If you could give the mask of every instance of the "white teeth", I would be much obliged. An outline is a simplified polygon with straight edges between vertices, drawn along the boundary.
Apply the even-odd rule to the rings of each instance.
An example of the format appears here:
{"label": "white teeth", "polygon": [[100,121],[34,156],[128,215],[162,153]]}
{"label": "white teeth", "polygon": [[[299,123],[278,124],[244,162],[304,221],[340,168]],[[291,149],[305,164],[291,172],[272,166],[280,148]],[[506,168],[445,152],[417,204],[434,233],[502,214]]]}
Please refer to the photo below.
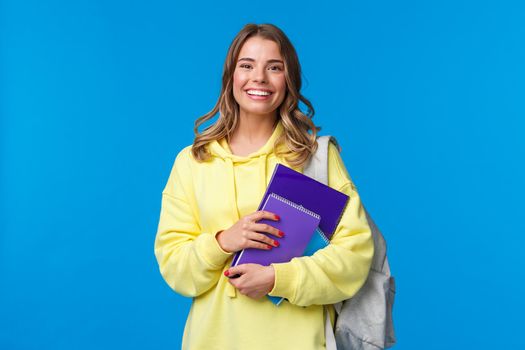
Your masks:
{"label": "white teeth", "polygon": [[266,96],[271,94],[272,93],[264,91],[256,90],[248,90],[247,93],[251,95]]}

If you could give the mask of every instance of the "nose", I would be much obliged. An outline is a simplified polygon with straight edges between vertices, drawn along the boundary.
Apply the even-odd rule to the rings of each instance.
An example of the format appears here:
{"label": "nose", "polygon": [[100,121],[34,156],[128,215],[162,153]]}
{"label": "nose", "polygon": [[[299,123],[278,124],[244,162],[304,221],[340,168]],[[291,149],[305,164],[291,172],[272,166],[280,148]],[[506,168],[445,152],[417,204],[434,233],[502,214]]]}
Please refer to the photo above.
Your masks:
{"label": "nose", "polygon": [[253,69],[252,74],[252,80],[255,82],[264,83],[268,82],[266,80],[266,71],[264,67],[259,67],[255,69]]}

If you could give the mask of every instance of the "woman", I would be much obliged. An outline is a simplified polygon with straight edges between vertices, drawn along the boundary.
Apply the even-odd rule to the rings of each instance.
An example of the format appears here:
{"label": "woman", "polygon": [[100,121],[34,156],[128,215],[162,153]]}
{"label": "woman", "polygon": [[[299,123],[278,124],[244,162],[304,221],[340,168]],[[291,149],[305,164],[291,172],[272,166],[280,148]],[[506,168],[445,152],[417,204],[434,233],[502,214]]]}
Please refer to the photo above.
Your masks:
{"label": "woman", "polygon": [[[334,145],[329,146],[329,186],[349,195],[350,199],[332,239],[332,244],[312,256],[296,258],[290,262],[264,266],[249,264],[230,267],[233,255],[244,248],[279,249],[278,239],[284,234],[271,226],[256,223],[262,219],[280,220],[272,212],[256,211],[277,162],[301,172],[317,146],[316,134],[319,129],[311,121],[314,111],[309,101],[300,94],[301,82],[299,62],[295,50],[286,36],[277,26],[248,24],[234,38],[225,60],[220,98],[213,110],[196,121],[194,143],[184,148],[178,154],[163,193],[160,219],[155,245],[155,253],[162,276],[173,290],[185,296],[194,298],[186,324],[182,344],[182,349],[298,349],[305,350],[325,348],[323,305],[335,303],[350,297],[365,283],[373,253],[371,233],[358,194]],[[218,113],[219,119],[199,135],[198,126]],[[266,294],[288,298],[278,308],[267,298]],[[309,114],[303,114],[297,106],[300,100],[309,108]],[[330,306],[332,325],[335,316]]]}

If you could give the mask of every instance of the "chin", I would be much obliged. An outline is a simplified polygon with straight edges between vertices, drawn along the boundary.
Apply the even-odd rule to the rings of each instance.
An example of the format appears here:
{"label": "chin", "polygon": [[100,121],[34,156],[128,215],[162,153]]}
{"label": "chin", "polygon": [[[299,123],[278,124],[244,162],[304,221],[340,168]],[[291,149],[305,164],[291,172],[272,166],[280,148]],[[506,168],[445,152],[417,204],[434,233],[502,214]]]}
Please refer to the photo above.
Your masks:
{"label": "chin", "polygon": [[277,109],[261,109],[247,108],[249,109],[244,108],[243,110],[247,113],[254,114],[264,115],[273,113]]}

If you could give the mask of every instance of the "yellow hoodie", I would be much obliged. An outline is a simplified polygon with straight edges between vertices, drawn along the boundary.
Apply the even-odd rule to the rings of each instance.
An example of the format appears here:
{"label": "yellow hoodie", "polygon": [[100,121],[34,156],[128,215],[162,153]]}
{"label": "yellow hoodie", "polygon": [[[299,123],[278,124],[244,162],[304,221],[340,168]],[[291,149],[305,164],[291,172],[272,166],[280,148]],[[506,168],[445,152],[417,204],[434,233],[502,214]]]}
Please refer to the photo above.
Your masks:
{"label": "yellow hoodie", "polygon": [[[313,256],[296,258],[287,263],[273,264],[276,278],[274,288],[269,294],[288,298],[277,307],[266,297],[255,300],[238,293],[222,273],[230,266],[233,255],[222,250],[215,237],[217,231],[229,228],[242,217],[256,211],[277,163],[281,163],[302,172],[274,154],[273,143],[284,130],[280,119],[271,136],[263,147],[247,156],[233,155],[225,139],[211,142],[208,147],[213,156],[212,160],[200,164],[192,157],[190,145],[181,150],[176,158],[165,188],[162,193],[161,212],[155,244],[155,253],[162,276],[174,291],[193,300],[184,331],[181,349],[198,350],[234,350],[325,349],[323,304],[331,304],[349,298],[357,292],[367,277],[374,249],[370,229],[358,194],[334,145],[329,145],[329,186],[349,195],[350,199],[329,246],[316,252]],[[331,322],[334,323],[333,307],[329,307]]]}

